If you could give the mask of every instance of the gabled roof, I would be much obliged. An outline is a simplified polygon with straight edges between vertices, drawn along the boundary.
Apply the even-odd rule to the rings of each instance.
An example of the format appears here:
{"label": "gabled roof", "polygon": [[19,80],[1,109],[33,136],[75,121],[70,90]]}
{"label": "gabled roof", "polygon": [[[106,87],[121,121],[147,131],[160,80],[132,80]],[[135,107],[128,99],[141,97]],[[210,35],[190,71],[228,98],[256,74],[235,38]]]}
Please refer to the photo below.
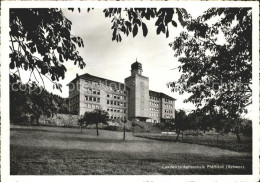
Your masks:
{"label": "gabled roof", "polygon": [[120,85],[120,86],[122,90],[125,86],[128,90],[130,88],[126,87],[124,83],[119,82],[108,79],[107,79],[100,77],[95,76],[87,73],[85,73],[85,74],[77,76],[76,77],[75,79],[74,79],[69,83],[77,81],[78,79],[82,79],[91,81],[102,82],[104,84],[109,85],[113,83],[113,84],[117,84]]}

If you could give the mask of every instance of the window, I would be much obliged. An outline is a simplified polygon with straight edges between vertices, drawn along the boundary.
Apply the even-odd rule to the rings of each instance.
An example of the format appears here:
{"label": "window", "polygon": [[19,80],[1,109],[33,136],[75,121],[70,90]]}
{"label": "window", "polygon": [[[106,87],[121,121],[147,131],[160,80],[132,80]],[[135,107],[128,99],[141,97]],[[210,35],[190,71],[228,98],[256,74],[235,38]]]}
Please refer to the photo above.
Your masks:
{"label": "window", "polygon": [[92,97],[89,97],[89,101],[92,101]]}
{"label": "window", "polygon": [[107,100],[107,104],[109,104],[109,100]]}
{"label": "window", "polygon": [[110,97],[109,93],[108,95],[107,93],[107,97]]}
{"label": "window", "polygon": [[97,98],[97,102],[100,103],[100,98]]}
{"label": "window", "polygon": [[109,111],[109,108],[107,108],[107,111]]}
{"label": "window", "polygon": [[100,91],[97,91],[97,95],[100,95]]}
{"label": "window", "polygon": [[94,97],[93,96],[93,101],[96,102],[98,100]]}

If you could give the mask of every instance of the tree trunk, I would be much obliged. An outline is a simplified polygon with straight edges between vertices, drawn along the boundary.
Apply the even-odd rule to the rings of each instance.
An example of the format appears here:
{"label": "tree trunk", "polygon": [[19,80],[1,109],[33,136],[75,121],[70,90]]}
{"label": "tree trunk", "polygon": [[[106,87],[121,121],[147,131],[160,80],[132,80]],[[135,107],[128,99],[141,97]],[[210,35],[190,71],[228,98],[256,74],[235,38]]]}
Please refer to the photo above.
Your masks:
{"label": "tree trunk", "polygon": [[124,125],[124,129],[123,127],[124,131],[123,136],[123,140],[125,140],[125,123]]}
{"label": "tree trunk", "polygon": [[82,125],[80,125],[81,131],[82,134]]}
{"label": "tree trunk", "polygon": [[177,130],[177,136],[175,140],[177,141],[179,137],[180,133],[180,130]]}
{"label": "tree trunk", "polygon": [[183,129],[182,131],[182,141],[183,139]]}
{"label": "tree trunk", "polygon": [[36,118],[36,125],[39,126],[41,124],[39,122],[40,116],[36,116],[35,120]]}
{"label": "tree trunk", "polygon": [[99,136],[98,125],[98,123],[96,123],[97,136]]}
{"label": "tree trunk", "polygon": [[238,144],[239,143],[241,143],[241,139],[239,133],[239,132],[234,133],[236,134]]}
{"label": "tree trunk", "polygon": [[133,136],[134,134],[134,126],[133,128]]}

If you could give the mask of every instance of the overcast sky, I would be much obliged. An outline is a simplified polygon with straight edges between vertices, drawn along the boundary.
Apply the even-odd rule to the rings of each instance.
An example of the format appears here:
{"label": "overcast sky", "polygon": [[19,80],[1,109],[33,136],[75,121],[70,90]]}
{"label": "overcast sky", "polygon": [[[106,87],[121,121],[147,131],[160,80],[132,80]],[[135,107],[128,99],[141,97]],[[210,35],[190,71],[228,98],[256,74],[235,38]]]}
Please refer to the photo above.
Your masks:
{"label": "overcast sky", "polygon": [[[83,39],[85,46],[78,49],[86,64],[86,67],[82,70],[75,66],[73,63],[66,63],[67,71],[65,79],[60,82],[63,85],[62,92],[56,91],[53,92],[67,98],[69,93],[66,85],[73,79],[74,79],[77,73],[80,75],[86,73],[124,83],[124,78],[130,76],[131,64],[137,60],[142,63],[143,69],[143,75],[149,77],[149,89],[152,90],[165,93],[172,97],[176,98],[176,109],[182,109],[189,110],[195,107],[191,104],[184,104],[183,100],[189,96],[187,94],[181,95],[172,92],[170,88],[168,88],[166,84],[171,81],[177,81],[181,74],[177,69],[171,70],[179,66],[178,60],[174,56],[174,52],[169,45],[174,39],[184,29],[178,24],[177,28],[169,27],[170,35],[167,39],[164,34],[156,35],[155,21],[146,21],[148,29],[148,36],[144,38],[141,31],[134,39],[132,35],[127,36],[122,36],[122,42],[118,43],[112,40],[111,20],[104,17],[103,9],[97,9],[91,10],[88,14],[86,10],[82,9],[80,13],[76,10],[74,12],[64,9],[64,13],[67,18],[72,21],[72,34],[80,37]],[[207,8],[190,8],[186,10],[194,17],[201,15]]]}

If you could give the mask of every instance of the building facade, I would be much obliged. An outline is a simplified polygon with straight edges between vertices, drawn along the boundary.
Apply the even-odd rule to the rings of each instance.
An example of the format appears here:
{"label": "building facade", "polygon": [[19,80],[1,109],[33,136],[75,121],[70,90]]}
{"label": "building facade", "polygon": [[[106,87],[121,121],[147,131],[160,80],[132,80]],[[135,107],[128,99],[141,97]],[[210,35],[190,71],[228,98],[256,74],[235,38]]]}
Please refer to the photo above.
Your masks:
{"label": "building facade", "polygon": [[131,65],[131,76],[127,77],[123,83],[118,82],[88,74],[76,75],[76,78],[69,83],[69,111],[82,116],[87,111],[92,111],[95,109],[102,109],[108,112],[110,120],[136,120],[157,123],[161,122],[164,119],[170,119],[175,118],[175,99],[163,93],[149,90],[149,78],[142,75],[142,64],[137,61]]}

